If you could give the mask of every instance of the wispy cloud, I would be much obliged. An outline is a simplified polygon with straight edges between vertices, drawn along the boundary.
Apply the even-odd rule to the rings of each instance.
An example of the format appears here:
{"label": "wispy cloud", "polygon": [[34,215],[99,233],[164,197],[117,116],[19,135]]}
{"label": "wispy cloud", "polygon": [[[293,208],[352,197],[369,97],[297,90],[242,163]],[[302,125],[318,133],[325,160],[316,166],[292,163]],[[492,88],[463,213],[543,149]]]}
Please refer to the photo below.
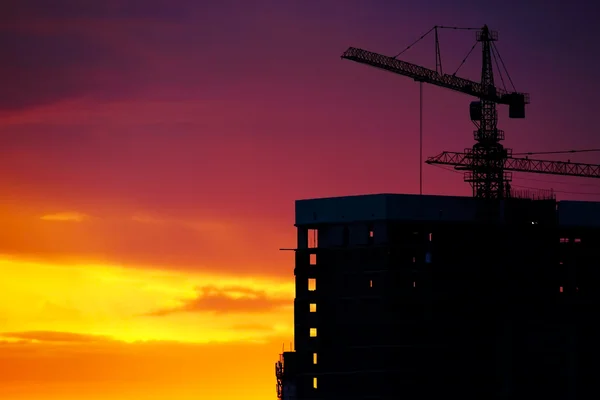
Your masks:
{"label": "wispy cloud", "polygon": [[198,289],[198,296],[194,299],[183,302],[180,306],[171,308],[163,309],[152,312],[146,315],[153,316],[163,316],[177,313],[192,312],[210,312],[222,314],[225,313],[261,313],[270,311],[284,307],[293,304],[291,298],[271,297],[264,291],[251,289],[239,286],[232,286],[224,288],[218,288],[214,286],[205,286]]}
{"label": "wispy cloud", "polygon": [[113,341],[115,340],[107,336],[71,333],[67,332],[45,331],[27,331],[23,332],[8,332],[0,333],[0,338],[15,339],[23,341],[42,342],[55,342],[78,343],[91,343]]}
{"label": "wispy cloud", "polygon": [[61,213],[50,214],[42,216],[41,219],[47,221],[52,221],[73,222],[82,222],[89,219],[89,216],[85,214],[77,212],[59,212]]}

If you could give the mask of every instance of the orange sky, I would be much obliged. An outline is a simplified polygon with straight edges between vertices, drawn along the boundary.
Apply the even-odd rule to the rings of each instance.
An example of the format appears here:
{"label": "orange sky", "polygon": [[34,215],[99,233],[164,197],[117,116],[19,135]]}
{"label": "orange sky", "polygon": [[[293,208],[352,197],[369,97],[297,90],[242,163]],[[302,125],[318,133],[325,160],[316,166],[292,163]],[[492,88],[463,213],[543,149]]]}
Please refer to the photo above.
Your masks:
{"label": "orange sky", "polygon": [[[506,145],[517,151],[545,151],[600,147],[594,118],[572,117],[592,115],[600,108],[594,44],[580,39],[593,36],[593,2],[575,0],[568,3],[524,2],[481,3],[473,0],[413,2],[366,1],[190,0],[8,0],[0,19],[0,192],[0,400],[274,399],[275,390],[274,364],[283,345],[292,342],[293,253],[277,249],[295,247],[294,208],[295,199],[379,192],[418,193],[418,85],[413,81],[339,59],[349,45],[394,55],[434,25],[479,26],[486,23],[500,32],[498,46],[517,90],[532,93],[526,120],[507,120],[507,109],[501,109],[499,127],[506,131]],[[468,96],[429,86],[424,88],[424,156],[473,146]],[[599,199],[596,182],[515,174],[515,186],[557,188],[560,199]],[[425,194],[471,195],[461,175],[425,165],[424,186]],[[474,42],[473,32],[444,32],[440,39],[445,71],[452,74]],[[406,60],[435,68],[434,42],[428,41],[405,53]],[[478,80],[480,60],[476,54],[460,69],[460,76]],[[567,157],[574,161],[600,163],[596,152]]]}
{"label": "orange sky", "polygon": [[[27,261],[23,258],[4,255],[0,259],[0,270],[4,273],[0,285],[0,325],[5,333],[0,333],[0,397],[10,399],[111,399],[212,398],[263,398],[274,390],[273,365],[283,341],[290,341],[292,326],[291,299],[293,295],[292,283],[263,278],[236,277],[211,272],[173,271],[143,267],[85,263],[79,264]],[[50,224],[86,223],[80,222],[41,220]]]}
{"label": "orange sky", "polygon": [[[283,346],[293,340],[293,253],[278,252],[278,247],[294,247],[293,219],[278,221],[268,215],[236,215],[225,208],[202,207],[182,209],[142,202],[83,183],[47,185],[44,181],[10,181],[14,176],[4,175],[0,217],[4,225],[0,233],[0,341],[0,399],[150,399],[235,398],[262,399],[275,395],[274,364]],[[129,118],[140,120],[143,112],[128,114],[132,107],[173,108],[166,103],[94,105],[83,102],[62,103],[13,113],[2,118],[3,125],[8,128],[32,123],[57,124],[66,119],[74,122],[97,115],[121,124]],[[3,164],[34,166],[40,162],[34,148],[6,154]]]}

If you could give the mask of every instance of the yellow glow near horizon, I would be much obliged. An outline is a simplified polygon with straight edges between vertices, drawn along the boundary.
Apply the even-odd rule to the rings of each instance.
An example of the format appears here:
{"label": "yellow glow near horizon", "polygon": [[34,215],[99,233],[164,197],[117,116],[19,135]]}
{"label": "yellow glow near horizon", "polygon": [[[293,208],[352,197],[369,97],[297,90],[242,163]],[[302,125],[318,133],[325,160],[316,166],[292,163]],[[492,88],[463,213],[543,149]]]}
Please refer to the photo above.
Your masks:
{"label": "yellow glow near horizon", "polygon": [[[292,314],[288,308],[249,312],[222,309],[217,312],[204,311],[185,312],[156,316],[147,316],[152,312],[179,307],[186,302],[198,298],[198,287],[211,287],[217,290],[231,287],[251,291],[259,291],[275,301],[283,299],[293,301],[293,283],[282,283],[266,279],[227,277],[188,272],[130,268],[100,265],[74,265],[64,266],[26,261],[0,256],[0,267],[3,272],[3,278],[0,282],[0,324],[3,332],[54,331],[109,336],[119,340],[130,342],[142,340],[171,340],[187,342],[240,341],[255,341],[278,335],[289,335],[292,331]],[[232,301],[241,296],[235,291],[226,294]]]}

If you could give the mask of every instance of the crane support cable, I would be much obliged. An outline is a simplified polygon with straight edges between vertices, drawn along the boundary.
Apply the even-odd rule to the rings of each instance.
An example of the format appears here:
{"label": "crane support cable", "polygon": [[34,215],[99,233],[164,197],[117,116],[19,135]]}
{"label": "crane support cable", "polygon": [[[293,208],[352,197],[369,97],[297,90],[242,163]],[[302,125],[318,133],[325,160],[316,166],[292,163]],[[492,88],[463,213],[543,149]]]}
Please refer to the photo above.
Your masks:
{"label": "crane support cable", "polygon": [[514,84],[506,66],[497,47],[495,43],[493,42],[491,42],[492,47],[497,55],[505,71],[507,77],[514,91],[516,91],[516,88]]}
{"label": "crane support cable", "polygon": [[411,48],[426,37],[432,32],[437,29],[461,30],[478,30],[482,28],[461,27],[457,27],[445,26],[436,25],[430,29],[422,35],[416,40],[403,50],[394,56],[393,55],[393,59],[398,57]]}
{"label": "crane support cable", "polygon": [[505,90],[507,90],[507,89],[503,76],[502,71],[498,62],[498,58],[496,56],[496,52],[494,51],[492,46],[492,51],[490,52],[493,58],[495,64],[498,70],[498,74],[501,81],[502,85]]}
{"label": "crane support cable", "polygon": [[416,40],[403,50],[394,56],[393,57],[393,58],[397,58],[398,57],[411,48],[423,39],[433,31],[437,28],[435,26],[422,35]]}
{"label": "crane support cable", "polygon": [[471,54],[477,45],[479,43],[475,42],[460,64],[456,70],[452,75],[455,76],[463,65],[464,65],[468,58]]}

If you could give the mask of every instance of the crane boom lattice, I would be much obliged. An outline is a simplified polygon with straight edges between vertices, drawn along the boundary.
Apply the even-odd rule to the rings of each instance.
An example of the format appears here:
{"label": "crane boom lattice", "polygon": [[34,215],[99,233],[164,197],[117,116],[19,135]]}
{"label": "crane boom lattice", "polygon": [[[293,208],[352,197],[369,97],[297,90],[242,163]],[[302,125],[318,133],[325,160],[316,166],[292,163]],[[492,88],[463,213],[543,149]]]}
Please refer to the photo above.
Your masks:
{"label": "crane boom lattice", "polygon": [[[504,171],[524,172],[553,175],[570,176],[592,178],[600,178],[600,165],[594,164],[568,162],[560,161],[540,160],[536,159],[507,157],[504,167]],[[454,166],[458,170],[467,170],[465,178],[471,176],[470,170],[474,169],[474,165],[477,161],[471,153],[471,148],[464,152],[444,152],[436,156],[429,158],[425,163]]]}
{"label": "crane boom lattice", "polygon": [[511,92],[498,88],[488,91],[484,91],[481,83],[459,77],[455,75],[445,74],[441,74],[436,71],[411,63],[373,52],[357,48],[351,47],[343,53],[342,58],[381,69],[411,78],[418,81],[449,89],[479,98],[483,98],[499,104],[511,105],[530,104],[530,95],[525,93]]}

